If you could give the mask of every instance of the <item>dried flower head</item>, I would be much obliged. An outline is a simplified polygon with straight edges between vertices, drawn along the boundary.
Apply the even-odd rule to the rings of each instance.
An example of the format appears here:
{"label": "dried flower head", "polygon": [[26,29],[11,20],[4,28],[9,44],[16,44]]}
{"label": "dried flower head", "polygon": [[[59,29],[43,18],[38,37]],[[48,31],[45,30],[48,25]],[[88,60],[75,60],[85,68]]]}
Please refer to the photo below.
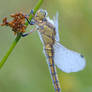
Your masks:
{"label": "dried flower head", "polygon": [[27,26],[25,24],[25,20],[26,14],[24,14],[21,12],[13,14],[9,15],[13,18],[13,20],[9,22],[7,21],[7,17],[3,18],[3,22],[4,23],[0,24],[2,26],[8,26],[12,28],[12,31],[14,31],[14,34],[20,33],[24,33]]}

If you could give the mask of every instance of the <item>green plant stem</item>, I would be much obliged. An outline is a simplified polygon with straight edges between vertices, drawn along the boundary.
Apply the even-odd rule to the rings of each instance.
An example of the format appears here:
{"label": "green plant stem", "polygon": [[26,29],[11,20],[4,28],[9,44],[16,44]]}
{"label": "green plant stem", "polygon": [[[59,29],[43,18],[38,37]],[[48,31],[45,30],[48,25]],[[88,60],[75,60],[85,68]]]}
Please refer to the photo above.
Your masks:
{"label": "green plant stem", "polygon": [[[39,0],[39,1],[36,6],[35,8],[34,6],[34,12],[33,12],[35,15],[36,12],[40,7],[43,1],[44,0]],[[30,22],[33,16],[32,14],[30,14],[29,19]],[[25,25],[28,25],[28,22],[26,22]]]}
{"label": "green plant stem", "polygon": [[[19,41],[21,37],[21,33],[20,35],[19,33],[13,42],[9,49],[6,53],[5,55],[0,62],[0,68],[2,68],[2,67],[5,63],[7,59],[15,47]],[[44,0],[39,0],[37,4],[34,9],[34,15],[36,12],[40,7],[43,1]],[[33,16],[31,15],[33,14],[30,14],[29,18],[30,22]],[[28,22],[26,22],[25,25],[28,26]]]}
{"label": "green plant stem", "polygon": [[21,37],[21,35],[18,35],[13,42],[11,46],[8,51],[7,51],[5,56],[3,58],[0,63],[0,68],[3,66],[6,61],[8,57],[11,53],[19,40]]}

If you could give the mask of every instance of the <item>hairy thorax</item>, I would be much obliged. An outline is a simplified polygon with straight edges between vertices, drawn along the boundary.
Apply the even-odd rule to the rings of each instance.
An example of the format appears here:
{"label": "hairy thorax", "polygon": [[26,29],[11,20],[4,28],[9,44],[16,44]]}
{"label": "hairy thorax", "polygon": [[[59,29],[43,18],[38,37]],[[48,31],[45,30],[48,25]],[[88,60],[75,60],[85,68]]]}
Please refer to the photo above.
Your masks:
{"label": "hairy thorax", "polygon": [[55,36],[56,34],[54,25],[53,25],[49,22],[46,20],[43,21],[39,20],[41,21],[36,21],[36,23],[38,27],[40,33],[43,40],[43,42],[45,46],[49,44],[50,46],[54,46],[53,45],[55,41]]}

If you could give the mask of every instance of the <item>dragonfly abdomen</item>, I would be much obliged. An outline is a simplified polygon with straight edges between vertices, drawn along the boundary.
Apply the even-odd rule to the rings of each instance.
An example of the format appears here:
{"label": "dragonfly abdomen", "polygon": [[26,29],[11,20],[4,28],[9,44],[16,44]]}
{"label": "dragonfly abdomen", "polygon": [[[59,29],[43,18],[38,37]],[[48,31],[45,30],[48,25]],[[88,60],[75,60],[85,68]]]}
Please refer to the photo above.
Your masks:
{"label": "dragonfly abdomen", "polygon": [[55,92],[61,92],[59,83],[58,78],[56,71],[56,68],[54,62],[54,51],[53,47],[49,45],[50,46],[46,46],[45,49],[46,54],[48,59],[49,68],[51,76],[55,90]]}

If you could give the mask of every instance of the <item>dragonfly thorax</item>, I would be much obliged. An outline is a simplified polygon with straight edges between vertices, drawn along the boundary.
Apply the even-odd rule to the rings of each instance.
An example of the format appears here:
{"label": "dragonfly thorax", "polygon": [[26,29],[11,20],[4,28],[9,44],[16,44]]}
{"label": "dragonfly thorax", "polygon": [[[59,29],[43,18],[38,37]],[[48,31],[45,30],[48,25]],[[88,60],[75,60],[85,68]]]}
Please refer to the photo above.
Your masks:
{"label": "dragonfly thorax", "polygon": [[39,31],[42,39],[45,46],[49,44],[49,45],[53,45],[55,41],[55,34],[56,36],[55,28],[52,24],[47,21],[47,22],[40,23],[39,27]]}

